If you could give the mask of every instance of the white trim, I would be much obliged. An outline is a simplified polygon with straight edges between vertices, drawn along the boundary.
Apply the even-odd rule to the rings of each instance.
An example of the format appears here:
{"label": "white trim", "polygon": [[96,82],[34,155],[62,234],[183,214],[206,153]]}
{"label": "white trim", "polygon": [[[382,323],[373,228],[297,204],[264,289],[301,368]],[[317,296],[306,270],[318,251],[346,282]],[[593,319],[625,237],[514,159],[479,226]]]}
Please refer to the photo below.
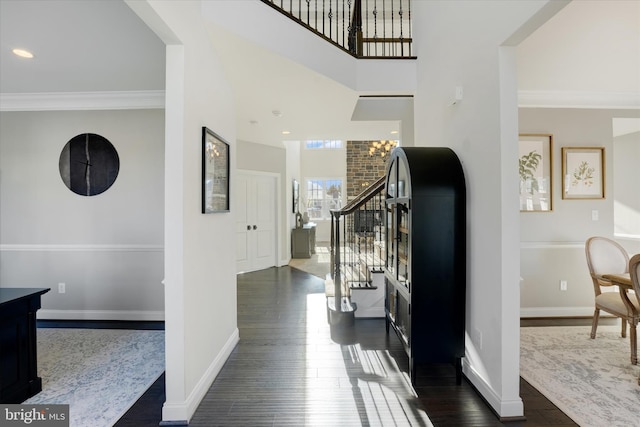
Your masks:
{"label": "white trim", "polygon": [[613,109],[640,109],[640,92],[590,92],[580,91],[518,90],[518,107],[523,108],[590,108]]}
{"label": "white trim", "polygon": [[164,252],[164,246],[160,245],[105,245],[83,244],[0,244],[0,252],[70,252],[133,252]]}
{"label": "white trim", "polygon": [[589,317],[593,316],[594,306],[587,307],[521,307],[520,312],[520,318],[537,317],[576,317],[581,316]]}
{"label": "white trim", "polygon": [[582,242],[520,242],[520,249],[584,249],[586,243]]}
{"label": "white trim", "polygon": [[616,239],[625,240],[637,241],[640,240],[640,235],[631,234],[615,233],[614,232],[614,236]]}
{"label": "white trim", "polygon": [[239,341],[239,330],[236,328],[219,353],[207,369],[185,401],[179,404],[173,403],[172,404],[164,403],[162,411],[162,421],[161,425],[167,425],[165,423],[172,421],[190,420],[194,413],[235,347]]}
{"label": "white trim", "polygon": [[67,310],[41,309],[36,312],[38,319],[65,320],[120,320],[143,321],[164,321],[164,311],[145,311],[123,310]]}
{"label": "white trim", "polygon": [[43,111],[64,110],[68,111],[77,110],[108,110],[131,109],[165,109],[165,90],[149,90],[147,91],[120,91],[98,92],[20,93],[0,93],[0,111]]}
{"label": "white trim", "polygon": [[462,358],[462,367],[464,375],[465,375],[487,402],[500,417],[521,417],[524,413],[524,409],[522,399],[520,398],[510,401],[503,401],[490,385],[479,375],[470,364],[467,357]]}

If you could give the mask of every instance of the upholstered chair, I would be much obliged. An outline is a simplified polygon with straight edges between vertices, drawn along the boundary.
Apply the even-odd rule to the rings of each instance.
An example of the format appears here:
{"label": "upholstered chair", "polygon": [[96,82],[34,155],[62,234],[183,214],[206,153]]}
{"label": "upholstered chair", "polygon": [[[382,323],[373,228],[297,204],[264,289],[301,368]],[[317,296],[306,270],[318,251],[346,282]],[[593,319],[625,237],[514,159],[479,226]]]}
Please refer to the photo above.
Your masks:
{"label": "upholstered chair", "polygon": [[[613,286],[612,282],[602,277],[606,274],[620,274],[629,272],[629,256],[623,247],[613,240],[597,236],[589,238],[586,242],[585,248],[588,267],[593,283],[595,295],[595,307],[590,338],[595,339],[600,312],[601,310],[622,319],[621,336],[626,338],[627,322],[635,330],[636,320],[623,301],[620,292]],[[637,360],[637,342],[631,342],[631,357],[633,361]],[[640,304],[636,296],[632,296],[628,299],[640,310]],[[631,341],[636,340],[636,334],[632,332]]]}
{"label": "upholstered chair", "polygon": [[[640,254],[637,254],[630,258],[629,267],[629,271],[632,284],[638,304],[640,305]],[[640,374],[637,381],[640,386]]]}

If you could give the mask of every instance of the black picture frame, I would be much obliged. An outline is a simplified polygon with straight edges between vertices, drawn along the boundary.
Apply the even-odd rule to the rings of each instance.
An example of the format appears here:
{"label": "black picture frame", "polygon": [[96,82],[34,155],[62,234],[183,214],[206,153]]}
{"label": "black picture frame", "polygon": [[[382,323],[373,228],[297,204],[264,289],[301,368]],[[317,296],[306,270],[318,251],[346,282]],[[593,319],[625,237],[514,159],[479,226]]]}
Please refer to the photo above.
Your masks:
{"label": "black picture frame", "polygon": [[292,210],[294,214],[299,212],[299,182],[295,179],[293,180],[292,197]]}
{"label": "black picture frame", "polygon": [[230,154],[229,145],[225,140],[207,127],[202,127],[202,214],[225,212],[229,212],[230,209],[229,198]]}

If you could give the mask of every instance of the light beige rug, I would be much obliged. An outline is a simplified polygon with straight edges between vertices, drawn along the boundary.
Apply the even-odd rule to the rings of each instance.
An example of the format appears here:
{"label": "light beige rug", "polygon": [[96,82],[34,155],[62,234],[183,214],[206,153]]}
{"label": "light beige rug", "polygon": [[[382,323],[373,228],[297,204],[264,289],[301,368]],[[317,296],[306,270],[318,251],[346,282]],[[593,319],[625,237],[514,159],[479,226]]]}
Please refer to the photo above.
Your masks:
{"label": "light beige rug", "polygon": [[318,277],[325,279],[331,270],[330,265],[330,260],[329,243],[318,242],[315,249],[315,254],[312,254],[311,258],[291,259],[289,266],[301,270]]}
{"label": "light beige rug", "polygon": [[521,345],[520,372],[522,377],[551,401],[560,409],[582,427],[623,427],[640,426],[640,385],[638,385],[639,366],[630,364],[630,351],[629,338],[624,339],[620,337],[620,326],[598,326],[596,340],[590,339],[590,326],[552,327],[521,327]]}
{"label": "light beige rug", "polygon": [[42,379],[42,391],[24,402],[24,404],[69,404],[70,427],[108,427],[113,425],[155,381],[165,370],[164,331],[54,328],[37,328],[38,352],[38,374]]}

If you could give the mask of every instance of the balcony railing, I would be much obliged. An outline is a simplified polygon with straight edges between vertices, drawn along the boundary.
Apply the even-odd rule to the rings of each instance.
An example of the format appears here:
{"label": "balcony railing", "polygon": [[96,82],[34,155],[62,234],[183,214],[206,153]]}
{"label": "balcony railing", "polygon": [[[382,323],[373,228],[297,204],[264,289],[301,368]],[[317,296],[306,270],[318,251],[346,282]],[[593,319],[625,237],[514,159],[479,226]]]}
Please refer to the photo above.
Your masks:
{"label": "balcony railing", "polygon": [[411,16],[411,0],[261,0],[328,41],[358,58],[415,58],[412,53]]}

